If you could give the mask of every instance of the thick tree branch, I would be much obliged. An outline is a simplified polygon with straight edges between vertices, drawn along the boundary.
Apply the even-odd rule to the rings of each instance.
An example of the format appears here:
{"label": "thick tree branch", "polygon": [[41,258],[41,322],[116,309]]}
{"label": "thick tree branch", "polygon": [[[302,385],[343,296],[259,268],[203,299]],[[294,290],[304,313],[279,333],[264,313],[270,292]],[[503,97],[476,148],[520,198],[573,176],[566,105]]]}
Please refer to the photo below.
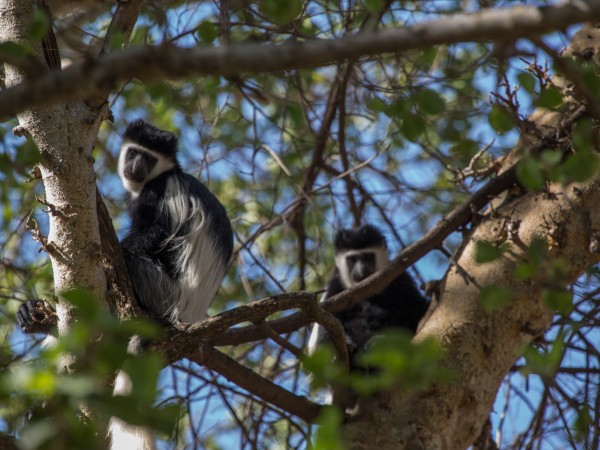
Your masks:
{"label": "thick tree branch", "polygon": [[[100,263],[100,240],[96,210],[95,173],[93,169],[92,149],[100,124],[95,116],[81,101],[57,103],[24,111],[18,115],[20,132],[28,135],[35,143],[41,155],[39,166],[45,189],[45,203],[50,205],[49,218],[50,224],[46,247],[53,249],[49,254],[53,266],[55,290],[58,294],[77,287],[87,289],[99,299],[103,299],[106,289],[106,281]],[[8,41],[34,49],[34,54],[40,62],[45,61],[41,43],[33,39],[30,32],[33,14],[32,2],[6,0],[0,3],[0,41]],[[22,86],[29,82],[20,68],[6,64],[5,68],[6,76],[6,86]],[[73,318],[71,305],[65,302],[59,302],[57,310],[59,318],[59,333],[65,332]]]}
{"label": "thick tree branch", "polygon": [[[600,259],[600,253],[593,244],[600,225],[600,213],[596,206],[600,200],[600,173],[587,183],[562,185],[550,182],[545,189],[509,198],[477,226],[456,257],[457,263],[448,271],[438,306],[416,336],[416,341],[434,337],[444,351],[444,366],[453,370],[456,374],[452,382],[435,384],[420,391],[407,392],[399,388],[364,401],[360,416],[343,428],[350,441],[352,450],[365,450],[375,445],[382,450],[466,448],[474,442],[488,416],[501,382],[528,344],[546,331],[551,324],[554,312],[543,297],[550,292],[560,292]],[[548,113],[538,110],[530,119],[537,131],[545,130],[532,136],[524,135],[505,163],[510,165],[525,149],[535,156],[549,136],[568,141],[582,109],[575,98],[567,96],[562,109]],[[516,270],[524,263],[530,263],[529,247],[534,241],[543,242],[545,255],[542,263],[531,276],[524,279],[516,275]],[[484,285],[510,290],[510,299],[504,307],[491,310],[483,306],[481,289]],[[476,260],[477,243],[481,240],[506,245],[509,249],[503,256],[492,262],[481,264]],[[575,35],[568,54],[581,42],[588,44],[591,38],[585,29]],[[536,417],[536,427],[542,427],[542,414]],[[531,144],[540,140],[539,147]],[[598,50],[590,48],[593,55]]]}
{"label": "thick tree branch", "polygon": [[[299,292],[279,295],[263,300],[250,303],[231,310],[226,311],[197,324],[190,324],[180,325],[169,338],[156,345],[156,349],[161,350],[166,354],[169,362],[174,362],[184,357],[195,350],[200,339],[206,338],[224,332],[233,326],[246,322],[261,323],[267,317],[275,313],[292,309],[302,309],[311,310],[317,305],[318,297],[316,293],[306,292]],[[269,337],[264,334],[263,338]]]}
{"label": "thick tree branch", "polygon": [[177,78],[193,75],[236,75],[248,72],[269,72],[301,67],[316,67],[339,61],[386,53],[395,53],[437,45],[471,41],[484,42],[490,41],[511,42],[523,37],[532,37],[576,23],[600,19],[600,0],[588,2],[576,2],[546,7],[519,6],[507,9],[488,10],[473,14],[455,15],[409,27],[362,33],[358,35],[335,40],[318,40],[288,43],[277,46],[257,44],[239,44],[218,48],[181,49],[169,45],[140,47],[108,55],[97,60],[73,65],[60,72],[48,73],[36,80],[25,81],[0,93],[0,118],[11,116],[28,107],[90,97],[113,87],[117,82],[135,77],[145,80]]}

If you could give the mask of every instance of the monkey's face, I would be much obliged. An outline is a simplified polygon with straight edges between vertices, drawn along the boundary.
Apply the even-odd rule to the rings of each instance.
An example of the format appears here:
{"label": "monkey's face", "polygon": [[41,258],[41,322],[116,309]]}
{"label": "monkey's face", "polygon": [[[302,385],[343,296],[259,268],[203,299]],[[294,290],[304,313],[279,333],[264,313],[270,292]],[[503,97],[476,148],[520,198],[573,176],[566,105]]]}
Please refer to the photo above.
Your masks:
{"label": "monkey's face", "polygon": [[162,173],[175,167],[175,161],[171,158],[160,153],[132,143],[127,143],[123,145],[119,159],[119,174],[126,190],[135,196],[139,194],[146,183]]}
{"label": "monkey's face", "polygon": [[349,276],[353,283],[358,283],[372,274],[376,271],[376,256],[374,252],[365,252],[363,253],[356,253],[346,256],[346,264]]}
{"label": "monkey's face", "polygon": [[125,162],[123,170],[123,176],[128,180],[135,183],[143,183],[148,175],[156,165],[158,159],[150,154],[132,146],[127,148],[125,156]]}
{"label": "monkey's face", "polygon": [[387,264],[388,255],[386,246],[373,246],[360,249],[336,249],[335,262],[344,288],[350,288],[379,270]]}

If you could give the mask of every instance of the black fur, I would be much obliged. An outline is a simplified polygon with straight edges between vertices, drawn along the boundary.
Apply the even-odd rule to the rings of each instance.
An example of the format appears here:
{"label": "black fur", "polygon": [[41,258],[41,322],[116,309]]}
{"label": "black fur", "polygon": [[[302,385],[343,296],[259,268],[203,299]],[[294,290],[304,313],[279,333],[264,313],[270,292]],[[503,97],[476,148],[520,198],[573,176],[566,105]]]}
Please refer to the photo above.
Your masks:
{"label": "black fur", "polygon": [[[188,201],[188,207],[191,207],[193,199],[203,206],[204,215],[208,225],[206,238],[214,242],[218,251],[217,255],[218,261],[206,261],[202,270],[209,271],[209,266],[219,264],[226,266],[232,254],[233,240],[231,226],[224,207],[205,185],[192,176],[183,172],[177,163],[173,168],[162,173],[145,183],[139,195],[128,195],[128,211],[131,219],[130,230],[121,242],[124,255],[140,306],[153,316],[164,319],[178,301],[180,292],[178,282],[182,274],[178,273],[177,262],[182,243],[199,217],[190,217],[182,223],[175,223],[176,219],[166,205],[168,197],[168,182],[175,183],[179,188],[178,194]],[[171,133],[162,131],[144,121],[137,121],[128,127],[125,136],[126,141],[140,144],[152,150],[168,154],[175,153],[176,137]],[[198,291],[198,298],[203,294]]]}
{"label": "black fur", "polygon": [[[351,360],[351,367],[354,367],[353,360],[356,354],[364,349],[373,336],[385,328],[403,328],[414,334],[421,319],[424,315],[428,307],[428,302],[421,296],[412,279],[406,272],[398,277],[380,293],[345,310],[335,314],[342,324],[344,328],[348,350]],[[331,297],[345,290],[338,271],[328,283],[326,297]]]}
{"label": "black fur", "polygon": [[177,148],[178,139],[176,135],[170,132],[162,130],[150,124],[142,119],[138,119],[128,125],[124,134],[124,140],[133,142],[172,158],[175,159]]}
{"label": "black fur", "polygon": [[[369,341],[379,332],[386,328],[404,328],[414,335],[420,321],[427,311],[428,301],[422,296],[408,273],[403,273],[396,278],[381,292],[353,306],[349,309],[335,314],[342,324],[344,328],[348,350],[351,360],[351,367],[355,368],[354,358],[359,351],[364,350]],[[335,237],[335,248],[336,254],[349,250],[358,250],[369,247],[378,247],[385,248],[386,244],[383,236],[374,226],[366,225],[356,229],[340,230]],[[340,275],[340,269],[336,267],[335,274],[327,285],[326,298],[332,297],[346,289]],[[383,267],[376,267],[377,271]]]}
{"label": "black fur", "polygon": [[361,249],[373,246],[382,247],[386,246],[385,239],[378,229],[371,225],[367,224],[357,228],[339,230],[336,234],[334,241],[334,245],[337,253],[341,250],[352,250]]}

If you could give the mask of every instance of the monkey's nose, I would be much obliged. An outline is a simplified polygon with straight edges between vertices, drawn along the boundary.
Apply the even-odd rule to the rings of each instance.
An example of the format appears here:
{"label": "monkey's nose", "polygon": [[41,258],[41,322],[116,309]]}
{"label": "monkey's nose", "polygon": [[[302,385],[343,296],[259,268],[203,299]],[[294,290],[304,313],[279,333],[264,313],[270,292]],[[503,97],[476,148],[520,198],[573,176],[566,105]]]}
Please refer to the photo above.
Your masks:
{"label": "monkey's nose", "polygon": [[359,263],[358,262],[352,271],[351,276],[352,280],[356,283],[361,281],[366,278],[373,273],[368,267],[363,264]]}

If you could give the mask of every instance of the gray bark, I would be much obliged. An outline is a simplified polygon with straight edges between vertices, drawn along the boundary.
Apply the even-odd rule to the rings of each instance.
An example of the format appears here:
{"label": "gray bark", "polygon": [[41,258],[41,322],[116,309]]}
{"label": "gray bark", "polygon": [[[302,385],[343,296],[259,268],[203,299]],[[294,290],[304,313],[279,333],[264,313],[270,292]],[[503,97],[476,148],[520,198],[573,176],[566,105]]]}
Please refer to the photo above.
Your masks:
{"label": "gray bark", "polygon": [[[90,110],[81,99],[23,110],[18,114],[19,126],[14,130],[18,134],[27,135],[37,146],[41,155],[40,170],[45,189],[45,200],[49,209],[50,230],[43,244],[51,259],[53,270],[55,290],[58,294],[74,288],[84,288],[99,299],[105,299],[106,281],[101,262],[100,239],[96,209],[96,178],[93,166],[92,148],[100,125],[99,111]],[[0,4],[0,41],[10,41],[33,48],[41,69],[47,68],[40,42],[33,41],[28,34],[33,10],[32,1],[4,0]],[[28,82],[27,76],[21,68],[5,63],[6,83],[7,88]],[[57,311],[59,318],[59,332],[64,333],[73,318],[71,308],[67,303],[59,301]]]}

